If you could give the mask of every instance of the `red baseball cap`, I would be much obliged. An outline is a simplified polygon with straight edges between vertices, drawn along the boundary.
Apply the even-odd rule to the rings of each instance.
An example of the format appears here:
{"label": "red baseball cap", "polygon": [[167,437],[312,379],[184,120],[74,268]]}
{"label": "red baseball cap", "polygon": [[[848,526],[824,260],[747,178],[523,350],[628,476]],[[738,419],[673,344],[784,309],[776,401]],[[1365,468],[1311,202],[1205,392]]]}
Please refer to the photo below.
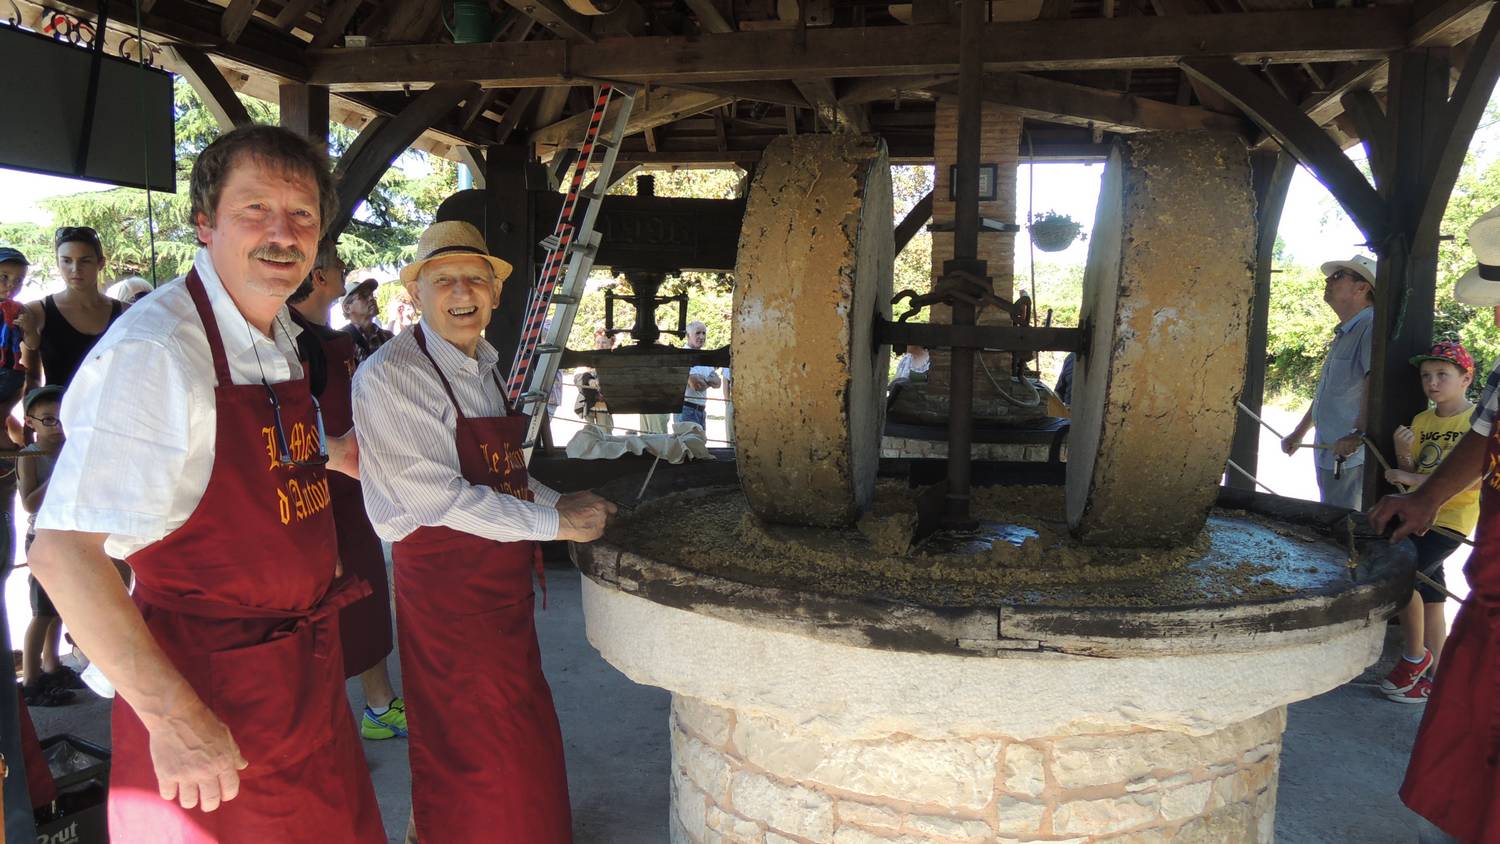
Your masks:
{"label": "red baseball cap", "polygon": [[1409,362],[1414,365],[1419,365],[1425,361],[1438,361],[1447,362],[1459,367],[1463,372],[1472,372],[1474,368],[1474,361],[1470,353],[1459,343],[1455,341],[1441,341],[1434,344],[1428,353],[1412,357]]}

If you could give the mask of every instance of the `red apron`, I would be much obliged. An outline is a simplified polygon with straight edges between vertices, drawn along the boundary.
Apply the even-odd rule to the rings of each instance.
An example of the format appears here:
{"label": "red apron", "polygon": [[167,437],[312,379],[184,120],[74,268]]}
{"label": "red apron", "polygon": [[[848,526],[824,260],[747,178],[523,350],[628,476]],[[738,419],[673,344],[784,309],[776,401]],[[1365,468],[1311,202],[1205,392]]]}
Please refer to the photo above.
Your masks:
{"label": "red apron", "polygon": [[[212,711],[226,724],[250,767],[241,772],[240,794],[210,814],[160,798],[144,725],[123,698],[115,697],[109,823],[111,841],[150,844],[207,844],[211,842],[386,842],[380,816],[344,688],[336,612],[364,594],[365,585],[346,578],[335,582],[336,543],[324,468],[282,464],[277,458],[272,408],[264,385],[234,385],[210,303],[196,271],[186,281],[209,341],[216,377],[216,447],[211,477],[203,497],[186,524],[127,559],[137,578],[134,599],[159,646]],[[293,459],[305,461],[318,453],[318,435],[306,378],[274,385]]]}
{"label": "red apron", "polygon": [[[1476,544],[1464,569],[1471,593],[1458,612],[1441,655],[1440,669],[1418,733],[1400,796],[1410,808],[1462,842],[1500,842],[1500,706],[1500,473],[1492,472],[1483,483]],[[1500,459],[1500,425],[1488,439],[1486,467],[1494,467]]]}
{"label": "red apron", "polygon": [[[407,706],[413,809],[418,838],[425,844],[452,844],[483,841],[487,844],[552,844],[571,841],[571,821],[561,735],[549,687],[543,675],[535,628],[532,573],[539,546],[532,542],[501,543],[440,527],[423,526],[393,545],[393,556],[400,656]],[[421,326],[414,328],[417,343],[434,367],[454,407],[460,472],[466,481],[530,500],[528,478],[521,450],[527,419],[522,415],[473,418],[465,417],[448,382],[428,352]]]}
{"label": "red apron", "polygon": [[[339,614],[340,635],[343,646],[343,669],[346,677],[356,676],[383,661],[393,648],[390,593],[383,547],[366,513],[360,482],[337,471],[328,474],[339,555],[346,575],[365,581],[371,586],[371,594],[345,607]],[[325,359],[326,379],[319,397],[326,430],[330,435],[342,435],[353,429],[352,402],[352,375],[357,366],[353,338],[347,332],[326,330],[303,319],[293,311],[294,319],[320,343]]]}

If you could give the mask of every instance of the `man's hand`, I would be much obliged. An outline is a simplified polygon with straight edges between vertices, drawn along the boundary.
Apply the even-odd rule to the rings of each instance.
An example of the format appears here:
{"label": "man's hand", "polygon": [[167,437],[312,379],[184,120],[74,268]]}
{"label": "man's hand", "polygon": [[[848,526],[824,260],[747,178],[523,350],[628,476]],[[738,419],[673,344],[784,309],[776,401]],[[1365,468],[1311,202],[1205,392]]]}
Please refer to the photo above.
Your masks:
{"label": "man's hand", "polygon": [[1304,432],[1295,432],[1288,435],[1282,439],[1281,444],[1282,451],[1288,455],[1294,455],[1300,446],[1302,437],[1304,436]]}
{"label": "man's hand", "polygon": [[558,501],[559,523],[557,539],[578,542],[589,542],[599,538],[607,525],[609,516],[618,511],[616,505],[591,492],[585,491],[562,495]]}
{"label": "man's hand", "polygon": [[1357,434],[1349,434],[1335,441],[1333,449],[1336,456],[1346,458],[1354,454],[1359,451],[1363,444],[1363,440],[1361,436]]}
{"label": "man's hand", "polygon": [[150,738],[149,746],[161,798],[176,801],[185,809],[200,807],[206,812],[215,811],[221,803],[234,799],[238,795],[240,780],[238,772],[248,766],[228,729],[201,701],[195,699],[177,711],[147,724]]}
{"label": "man's hand", "polygon": [[1394,468],[1386,471],[1384,474],[1385,479],[1390,483],[1394,485],[1413,486],[1418,485],[1422,482],[1422,477],[1412,472]]}
{"label": "man's hand", "polygon": [[355,431],[351,430],[342,436],[329,436],[327,440],[327,448],[329,459],[326,468],[331,471],[337,471],[355,479],[359,479],[359,450]]}
{"label": "man's hand", "polygon": [[1417,493],[1384,496],[1367,517],[1376,531],[1384,532],[1395,520],[1390,541],[1394,544],[1411,535],[1424,535],[1434,522],[1442,502],[1431,503],[1428,496]]}
{"label": "man's hand", "polygon": [[702,376],[694,374],[690,374],[688,379],[689,385],[693,390],[702,392],[706,390],[708,386],[707,382]]}

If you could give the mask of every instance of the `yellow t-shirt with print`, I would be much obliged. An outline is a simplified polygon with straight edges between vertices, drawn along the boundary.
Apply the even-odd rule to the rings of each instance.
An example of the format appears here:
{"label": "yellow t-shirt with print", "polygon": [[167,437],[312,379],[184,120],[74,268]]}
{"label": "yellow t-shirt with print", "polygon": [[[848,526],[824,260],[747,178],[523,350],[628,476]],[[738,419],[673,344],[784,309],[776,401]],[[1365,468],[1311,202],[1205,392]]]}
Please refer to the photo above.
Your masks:
{"label": "yellow t-shirt with print", "polygon": [[[1463,410],[1449,417],[1439,417],[1433,408],[1416,415],[1410,426],[1415,435],[1412,447],[1412,457],[1416,473],[1426,475],[1431,474],[1470,429],[1471,405],[1467,405]],[[1442,506],[1437,515],[1435,524],[1468,535],[1473,533],[1478,520],[1480,491],[1477,486],[1458,494]]]}

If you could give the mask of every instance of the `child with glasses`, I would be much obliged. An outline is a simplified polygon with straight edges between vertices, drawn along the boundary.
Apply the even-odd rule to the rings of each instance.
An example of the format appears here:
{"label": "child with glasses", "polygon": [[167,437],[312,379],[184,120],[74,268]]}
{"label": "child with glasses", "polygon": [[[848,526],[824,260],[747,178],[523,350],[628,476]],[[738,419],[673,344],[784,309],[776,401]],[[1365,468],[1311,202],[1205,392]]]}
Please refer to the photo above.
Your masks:
{"label": "child with glasses", "polygon": [[23,332],[17,320],[25,308],[14,299],[22,287],[29,268],[29,261],[23,253],[11,247],[0,247],[0,417],[8,417],[21,397],[27,378],[27,371],[24,363],[22,346]]}
{"label": "child with glasses", "polygon": [[[23,681],[23,697],[30,706],[60,706],[74,701],[75,689],[85,688],[83,682],[73,670],[61,664],[59,656],[61,625],[57,610],[35,578],[30,577],[30,586],[33,617],[25,634],[22,657]],[[27,424],[35,433],[34,448],[44,453],[18,459],[19,487],[23,508],[30,514],[25,544],[28,552],[35,536],[35,515],[41,506],[57,455],[64,442],[64,433],[59,416],[62,388],[52,385],[33,390],[26,397],[23,407]]]}

